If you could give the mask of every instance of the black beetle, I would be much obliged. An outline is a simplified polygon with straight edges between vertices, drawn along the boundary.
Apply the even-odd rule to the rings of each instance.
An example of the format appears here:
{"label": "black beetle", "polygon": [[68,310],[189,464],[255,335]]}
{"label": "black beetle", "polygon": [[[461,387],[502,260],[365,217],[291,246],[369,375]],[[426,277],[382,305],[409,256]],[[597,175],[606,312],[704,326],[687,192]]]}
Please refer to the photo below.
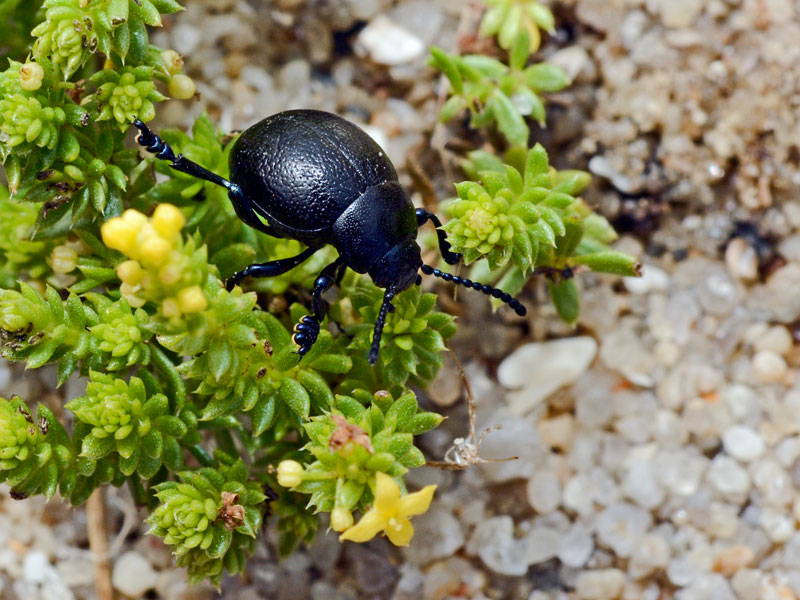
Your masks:
{"label": "black beetle", "polygon": [[[331,113],[313,110],[293,110],[279,113],[265,119],[245,130],[233,145],[229,160],[231,181],[226,180],[180,155],[138,119],[132,123],[141,131],[136,141],[159,158],[170,162],[172,168],[225,187],[238,217],[253,228],[276,237],[296,239],[308,245],[307,249],[294,257],[252,265],[232,276],[226,284],[229,291],[246,276],[263,277],[280,275],[299,265],[324,245],[332,244],[340,256],[324,268],[315,282],[313,293],[313,315],[304,316],[295,327],[294,341],[299,347],[298,354],[304,355],[316,341],[325,312],[322,296],[342,275],[346,267],[369,275],[375,284],[386,289],[374,331],[368,362],[376,363],[384,323],[394,295],[421,281],[418,270],[482,292],[506,302],[522,317],[526,309],[508,294],[490,286],[446,273],[422,263],[420,249],[416,241],[418,227],[431,220],[438,229],[442,224],[436,216],[423,209],[416,209],[400,186],[395,169],[378,144],[356,125]],[[437,229],[441,254],[448,264],[456,264],[462,256],[451,251],[444,231]]]}

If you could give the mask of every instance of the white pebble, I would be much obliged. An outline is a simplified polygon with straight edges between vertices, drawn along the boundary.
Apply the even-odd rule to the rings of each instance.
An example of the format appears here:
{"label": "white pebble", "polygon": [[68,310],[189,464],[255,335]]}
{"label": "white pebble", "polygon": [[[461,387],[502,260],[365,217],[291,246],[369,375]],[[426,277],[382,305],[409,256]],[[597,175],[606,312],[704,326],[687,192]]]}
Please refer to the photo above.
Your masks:
{"label": "white pebble", "polygon": [[665,271],[654,265],[647,264],[643,268],[643,272],[641,277],[623,277],[623,283],[627,290],[632,294],[643,295],[653,291],[664,292],[668,290],[670,285],[670,277]]}
{"label": "white pebble", "polygon": [[785,360],[778,354],[772,351],[762,351],[756,353],[752,360],[752,365],[756,376],[761,381],[765,383],[777,383],[783,381],[787,371],[787,366]]}
{"label": "white pebble", "polygon": [[628,503],[618,503],[608,507],[598,515],[596,521],[596,531],[599,542],[611,548],[619,557],[624,558],[630,557],[644,535],[650,528],[652,524],[652,518],[651,513]]}
{"label": "white pebble", "polygon": [[750,477],[747,472],[737,461],[730,457],[720,454],[713,459],[708,471],[708,479],[714,489],[724,497],[730,497],[734,500],[748,492],[751,486],[751,482]]}
{"label": "white pebble", "polygon": [[527,537],[527,546],[525,554],[525,561],[530,565],[546,562],[555,556],[559,546],[563,534],[557,530],[549,527],[534,526]]}
{"label": "white pebble", "polygon": [[729,271],[736,278],[747,281],[751,281],[756,279],[758,275],[758,257],[753,247],[741,238],[734,238],[729,243],[725,252],[725,261]]}
{"label": "white pebble", "polygon": [[736,425],[724,432],[722,436],[723,447],[729,455],[743,462],[749,462],[761,457],[765,450],[765,443],[762,437],[756,431],[749,427],[742,425]]}
{"label": "white pebble", "polygon": [[579,573],[576,584],[576,591],[579,597],[586,600],[609,600],[620,597],[625,581],[624,573],[618,569],[597,569],[599,570],[587,571]]}
{"label": "white pebble", "polygon": [[664,568],[668,565],[670,557],[670,548],[666,539],[661,535],[657,533],[648,533],[642,537],[638,546],[630,559],[628,571],[631,576],[636,579],[640,579],[650,575],[653,571]]}
{"label": "white pebble", "polygon": [[488,568],[503,575],[518,576],[524,575],[528,569],[526,558],[528,539],[518,540],[514,538],[514,522],[510,516],[499,516],[487,519],[479,523],[472,535],[467,546],[467,552],[471,554],[477,554]]}
{"label": "white pebble", "polygon": [[357,39],[356,48],[366,52],[373,61],[379,64],[392,66],[405,64],[420,59],[426,51],[426,45],[421,39],[389,18],[383,15],[378,15],[362,30]]}
{"label": "white pebble", "polygon": [[583,336],[523,345],[505,359],[498,368],[498,380],[505,388],[517,390],[508,394],[510,409],[514,414],[525,414],[558,389],[575,381],[586,371],[596,355],[598,347],[594,338]]}
{"label": "white pebble", "polygon": [[138,598],[148,590],[155,587],[159,577],[148,561],[140,554],[134,551],[130,551],[121,555],[115,562],[112,573],[112,584],[114,588],[127,596]]}
{"label": "white pebble", "polygon": [[568,567],[577,568],[583,567],[588,561],[594,550],[594,542],[592,537],[585,527],[578,523],[571,527],[567,534],[562,536],[557,553],[559,560]]}
{"label": "white pebble", "polygon": [[759,352],[766,351],[770,351],[780,355],[785,355],[790,351],[793,345],[792,335],[785,326],[777,325],[769,328],[754,341],[754,349]]}
{"label": "white pebble", "polygon": [[562,490],[561,484],[557,476],[553,471],[547,470],[541,470],[528,480],[527,487],[527,494],[528,500],[533,509],[542,514],[546,514],[555,510],[561,504]]}

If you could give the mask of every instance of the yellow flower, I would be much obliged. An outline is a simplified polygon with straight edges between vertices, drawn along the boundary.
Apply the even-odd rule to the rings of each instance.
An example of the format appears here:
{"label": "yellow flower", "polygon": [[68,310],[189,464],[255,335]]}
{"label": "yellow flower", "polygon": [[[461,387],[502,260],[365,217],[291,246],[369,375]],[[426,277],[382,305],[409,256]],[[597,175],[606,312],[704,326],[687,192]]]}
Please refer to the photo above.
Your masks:
{"label": "yellow flower", "polygon": [[376,476],[375,498],[373,507],[363,515],[360,521],[340,535],[339,540],[343,541],[366,542],[383,530],[391,542],[397,546],[407,546],[412,538],[414,531],[408,517],[424,513],[430,506],[436,486],[432,485],[426,486],[421,490],[401,497],[399,486],[392,477],[379,471]]}

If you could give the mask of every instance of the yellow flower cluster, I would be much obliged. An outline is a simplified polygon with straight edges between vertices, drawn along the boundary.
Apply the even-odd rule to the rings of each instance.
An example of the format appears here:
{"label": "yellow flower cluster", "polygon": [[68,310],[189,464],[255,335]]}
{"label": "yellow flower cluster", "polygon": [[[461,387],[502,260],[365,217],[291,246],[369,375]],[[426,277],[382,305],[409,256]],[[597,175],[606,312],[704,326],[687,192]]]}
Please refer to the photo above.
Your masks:
{"label": "yellow flower cluster", "polygon": [[149,300],[160,302],[162,315],[167,318],[173,318],[188,314],[202,312],[209,306],[195,273],[187,268],[191,257],[185,252],[180,232],[186,219],[178,208],[169,204],[161,204],[156,209],[151,219],[133,209],[126,210],[121,217],[112,218],[101,227],[103,241],[107,247],[120,251],[131,259],[118,264],[117,274],[122,282],[120,289],[122,295],[132,307],[139,307]]}

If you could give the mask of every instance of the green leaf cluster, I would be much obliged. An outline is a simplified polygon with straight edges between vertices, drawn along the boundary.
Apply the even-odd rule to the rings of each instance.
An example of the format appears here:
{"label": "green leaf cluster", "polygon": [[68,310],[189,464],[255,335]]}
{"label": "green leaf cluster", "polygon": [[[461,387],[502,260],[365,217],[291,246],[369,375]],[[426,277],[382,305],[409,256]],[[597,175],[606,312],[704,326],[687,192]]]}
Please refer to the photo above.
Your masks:
{"label": "green leaf cluster", "polygon": [[552,34],[555,30],[555,21],[552,13],[549,8],[537,0],[484,0],[487,7],[480,24],[480,34],[485,37],[496,36],[501,47],[510,51],[521,34],[527,33],[531,40],[531,52],[537,52],[541,39],[540,29]]}
{"label": "green leaf cluster", "polygon": [[177,415],[170,414],[169,401],[163,393],[148,395],[144,382],[134,376],[127,382],[113,375],[92,371],[86,395],[69,402],[66,406],[89,431],[82,439],[81,455],[96,461],[113,453],[117,455],[119,471],[127,477],[136,472],[143,480],[153,477],[164,463],[171,471],[178,471],[183,464],[181,447],[178,441],[196,428],[196,418],[189,412],[177,411]]}
{"label": "green leaf cluster", "polygon": [[[373,480],[376,472],[384,472],[399,479],[411,468],[422,466],[426,462],[420,450],[413,445],[413,437],[437,427],[443,419],[441,415],[420,410],[415,394],[407,390],[395,399],[388,391],[379,391],[372,395],[362,389],[355,392],[355,397],[337,395],[331,413],[314,417],[303,426],[309,439],[304,449],[317,459],[306,467],[303,483],[293,489],[297,492],[310,495],[308,502],[317,511],[330,512],[335,506],[350,511],[365,508],[373,499],[367,482]],[[370,440],[359,444],[359,439],[351,440],[340,446],[332,444],[332,435],[346,425],[335,420],[332,415],[341,415],[350,427],[354,426]]]}
{"label": "green leaf cluster", "polygon": [[390,388],[404,385],[409,382],[422,387],[430,383],[443,363],[442,352],[446,349],[445,341],[454,335],[456,328],[453,316],[436,310],[436,295],[429,293],[423,293],[419,286],[413,286],[399,294],[393,299],[394,311],[388,314],[383,332],[378,362],[374,367],[369,366],[364,359],[371,344],[373,330],[383,299],[383,291],[361,277],[347,275],[343,281],[340,299],[332,314],[341,322],[353,324],[346,325],[346,332],[353,338],[347,348],[354,352],[357,364],[349,378],[369,382],[364,387],[375,389],[379,386]]}
{"label": "green leaf cluster", "polygon": [[172,547],[178,565],[187,567],[190,583],[197,583],[208,577],[216,586],[220,584],[224,570],[232,574],[243,572],[247,558],[255,548],[256,536],[260,532],[266,499],[258,483],[248,480],[249,472],[244,463],[240,460],[217,468],[205,468],[177,473],[180,481],[167,481],[155,487],[159,504],[147,520],[151,525],[149,533],[163,538],[165,543]]}
{"label": "green leaf cluster", "polygon": [[558,91],[569,85],[570,81],[565,72],[557,66],[546,63],[538,63],[526,67],[530,52],[530,36],[524,30],[516,39],[510,54],[509,64],[482,54],[460,56],[447,53],[436,47],[431,48],[430,64],[441,71],[450,82],[452,94],[442,108],[439,119],[443,122],[448,121],[466,109],[470,111],[470,127],[479,128],[494,124],[512,145],[527,146],[530,133],[525,117],[530,116],[543,127],[546,118],[545,105],[541,93]]}
{"label": "green leaf cluster", "polygon": [[592,211],[579,195],[591,181],[588,173],[575,170],[558,171],[549,165],[548,154],[539,143],[525,153],[515,148],[506,153],[505,162],[489,152],[472,152],[462,167],[472,180],[455,184],[460,197],[450,202],[445,209],[452,218],[444,226],[456,251],[463,252],[465,262],[479,261],[471,272],[477,281],[492,282],[512,294],[519,293],[527,278],[537,270],[549,276],[549,287],[560,316],[570,324],[577,320],[579,303],[575,283],[572,279],[572,271],[582,266],[598,272],[627,276],[639,276],[641,266],[632,256],[612,250],[608,245],[618,237],[606,219]]}

